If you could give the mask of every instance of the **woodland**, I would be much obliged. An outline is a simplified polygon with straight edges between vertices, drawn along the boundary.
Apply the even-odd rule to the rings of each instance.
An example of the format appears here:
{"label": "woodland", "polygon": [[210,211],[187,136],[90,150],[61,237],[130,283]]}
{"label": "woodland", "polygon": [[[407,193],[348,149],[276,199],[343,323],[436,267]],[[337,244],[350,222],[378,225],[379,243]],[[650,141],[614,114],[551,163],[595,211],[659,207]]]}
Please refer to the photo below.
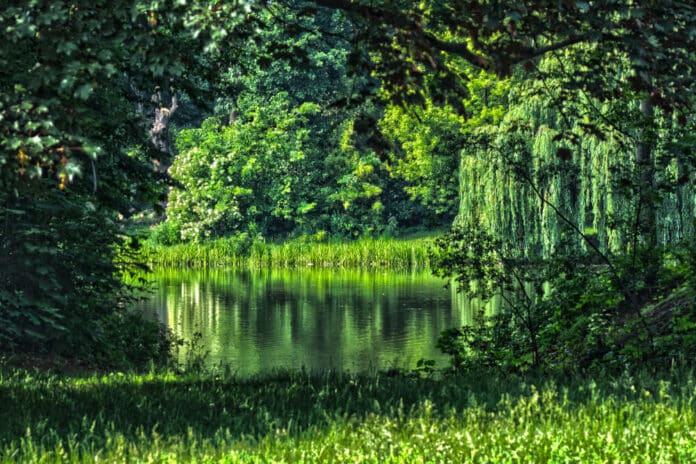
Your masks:
{"label": "woodland", "polygon": [[[90,460],[90,446],[106,446],[112,458],[220,459],[231,445],[230,462],[268,461],[410,461],[415,430],[433,422],[425,447],[443,459],[461,459],[474,451],[437,447],[461,439],[462,423],[446,412],[464,407],[470,425],[489,413],[495,423],[522,424],[491,405],[533,421],[547,403],[557,433],[573,445],[565,451],[537,443],[520,448],[530,462],[597,451],[581,459],[621,459],[628,450],[580,442],[572,424],[578,416],[589,430],[594,408],[623,418],[638,438],[642,413],[670,425],[670,410],[693,426],[692,378],[674,369],[692,369],[696,346],[696,3],[676,0],[409,1],[401,0],[228,1],[212,0],[8,0],[0,6],[0,380],[0,399],[27,401],[27,383],[80,412],[68,417],[51,416],[39,452],[17,438],[46,411],[45,394],[25,412],[17,412],[0,438],[0,456],[38,459],[46,452]],[[428,366],[377,381],[335,374],[286,373],[280,380],[259,379],[243,384],[174,366],[171,352],[178,342],[166,328],[130,309],[143,283],[129,278],[172,247],[222,246],[227,254],[246,255],[263,244],[294,243],[330,247],[357,240],[399,241],[423,235],[433,238],[428,268],[474,299],[501,299],[500,309],[474,325],[446,330],[437,345],[452,359],[447,373],[434,373]],[[149,420],[136,424],[118,416],[107,438],[87,438],[63,455],[64,429],[81,436],[90,413],[75,395],[94,383],[115,392],[89,388],[94,402],[110,410],[146,394],[127,390],[144,383],[163,403],[141,401]],[[142,437],[163,421],[168,402],[186,404],[186,388],[232,409],[254,401],[266,406],[238,412],[233,426],[185,409],[163,427],[162,448]],[[72,389],[61,378],[21,369],[57,362],[92,372],[167,370],[163,377],[88,377]],[[691,428],[681,423],[649,451],[667,459],[693,459],[695,451],[677,440]],[[502,462],[514,446],[482,425],[480,442],[489,441],[481,462]],[[366,447],[359,456],[340,455],[354,443],[369,443],[371,430],[401,444],[394,448]],[[474,380],[479,372],[510,380],[512,397]],[[323,394],[347,404],[345,411],[316,412]],[[539,375],[565,379],[539,395],[533,384]],[[201,446],[166,441],[194,422],[189,438]],[[278,387],[294,407],[269,404]],[[398,394],[413,416],[399,417]],[[586,384],[607,374],[616,384]],[[672,401],[661,410],[647,399]],[[631,403],[617,412],[618,397]],[[467,400],[457,386],[475,392]],[[393,422],[378,420],[387,409]],[[365,433],[352,426],[365,419]],[[302,392],[317,402],[302,403]],[[257,398],[253,381],[264,387]]]}
{"label": "woodland", "polygon": [[[149,241],[163,245],[226,238],[242,250],[254,241],[397,236],[402,230],[453,228],[439,240],[433,259],[436,272],[457,277],[463,289],[483,296],[502,291],[508,302],[500,324],[481,325],[482,335],[502,345],[489,361],[496,364],[499,356],[573,365],[620,354],[627,322],[636,323],[642,344],[630,348],[635,356],[680,356],[692,348],[693,302],[688,283],[693,284],[694,195],[693,42],[696,38],[694,6],[680,2],[565,2],[425,4],[390,2],[378,5],[339,1],[293,4],[198,2],[10,2],[1,13],[6,44],[2,48],[2,226],[0,337],[3,349],[110,358],[131,337],[143,337],[141,353],[117,353],[116,358],[145,360],[161,349],[162,337],[126,309],[130,290],[119,276],[139,264],[138,248],[145,237],[134,225],[165,213],[167,219],[151,229]],[[455,336],[449,349],[468,353],[464,334]],[[678,301],[663,310],[647,307],[671,295]],[[516,333],[487,333],[498,328]]]}

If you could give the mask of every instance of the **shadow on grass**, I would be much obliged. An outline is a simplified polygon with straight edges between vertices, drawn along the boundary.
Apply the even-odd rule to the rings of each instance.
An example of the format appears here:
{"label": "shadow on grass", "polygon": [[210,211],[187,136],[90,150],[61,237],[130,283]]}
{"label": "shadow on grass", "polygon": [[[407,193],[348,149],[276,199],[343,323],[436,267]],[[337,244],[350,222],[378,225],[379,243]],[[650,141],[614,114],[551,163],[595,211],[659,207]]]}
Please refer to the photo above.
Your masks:
{"label": "shadow on grass", "polygon": [[[336,420],[367,417],[370,413],[398,417],[417,410],[427,401],[431,404],[435,415],[451,415],[473,405],[493,410],[515,401],[551,384],[549,378],[525,379],[514,377],[475,375],[437,379],[405,375],[357,376],[332,372],[313,374],[302,372],[286,372],[243,380],[210,374],[203,376],[164,374],[114,374],[79,377],[6,369],[0,371],[0,447],[26,437],[29,428],[33,437],[52,435],[53,440],[89,435],[96,445],[107,438],[105,432],[122,434],[127,438],[157,433],[161,437],[194,436],[198,439],[212,438],[222,432],[234,437],[259,439],[278,430],[296,433],[311,427],[321,428]],[[638,388],[658,389],[661,384],[656,376],[624,377],[605,381],[598,387],[595,382],[576,379],[556,379],[552,384],[568,401],[580,403],[602,396],[620,397],[636,390],[630,386],[644,384]],[[677,378],[675,384],[684,383]]]}

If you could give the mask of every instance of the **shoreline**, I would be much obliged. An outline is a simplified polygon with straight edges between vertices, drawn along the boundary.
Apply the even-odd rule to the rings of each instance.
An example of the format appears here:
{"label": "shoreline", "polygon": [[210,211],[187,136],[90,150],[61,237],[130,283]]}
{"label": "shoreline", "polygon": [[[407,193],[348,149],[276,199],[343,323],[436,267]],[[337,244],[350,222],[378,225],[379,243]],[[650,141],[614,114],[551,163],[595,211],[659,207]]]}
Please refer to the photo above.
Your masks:
{"label": "shoreline", "polygon": [[141,253],[144,261],[153,267],[192,268],[219,267],[238,267],[256,269],[270,268],[285,269],[291,268],[350,269],[430,270],[429,250],[434,242],[434,237],[413,239],[360,239],[355,241],[335,242],[309,242],[301,240],[293,240],[279,243],[261,242],[240,245],[237,240],[224,238],[197,244],[153,245],[146,242]]}

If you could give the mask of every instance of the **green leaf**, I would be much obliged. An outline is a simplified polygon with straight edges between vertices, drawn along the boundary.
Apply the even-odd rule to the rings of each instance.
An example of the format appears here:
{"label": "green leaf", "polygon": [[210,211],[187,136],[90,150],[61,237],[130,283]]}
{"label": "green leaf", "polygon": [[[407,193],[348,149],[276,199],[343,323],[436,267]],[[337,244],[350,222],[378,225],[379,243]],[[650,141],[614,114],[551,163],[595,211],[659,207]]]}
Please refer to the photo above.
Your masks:
{"label": "green leaf", "polygon": [[75,90],[74,95],[74,96],[79,99],[84,100],[90,99],[89,98],[93,90],[93,86],[91,84],[87,83],[80,86]]}

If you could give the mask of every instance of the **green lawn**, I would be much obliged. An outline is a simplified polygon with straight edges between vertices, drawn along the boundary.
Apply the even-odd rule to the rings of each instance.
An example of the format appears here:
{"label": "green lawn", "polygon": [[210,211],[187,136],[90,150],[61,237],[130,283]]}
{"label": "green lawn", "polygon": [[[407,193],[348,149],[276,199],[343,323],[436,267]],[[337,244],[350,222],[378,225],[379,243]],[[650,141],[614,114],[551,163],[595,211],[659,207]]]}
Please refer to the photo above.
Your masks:
{"label": "green lawn", "polygon": [[58,375],[5,368],[0,371],[0,462],[30,461],[53,462],[135,461],[141,462],[543,462],[696,462],[696,384],[691,374],[621,376],[597,381],[574,379],[527,379],[478,375],[467,377],[423,378],[405,375],[366,377],[334,373],[313,374],[294,372],[243,380],[223,375],[119,374]]}

